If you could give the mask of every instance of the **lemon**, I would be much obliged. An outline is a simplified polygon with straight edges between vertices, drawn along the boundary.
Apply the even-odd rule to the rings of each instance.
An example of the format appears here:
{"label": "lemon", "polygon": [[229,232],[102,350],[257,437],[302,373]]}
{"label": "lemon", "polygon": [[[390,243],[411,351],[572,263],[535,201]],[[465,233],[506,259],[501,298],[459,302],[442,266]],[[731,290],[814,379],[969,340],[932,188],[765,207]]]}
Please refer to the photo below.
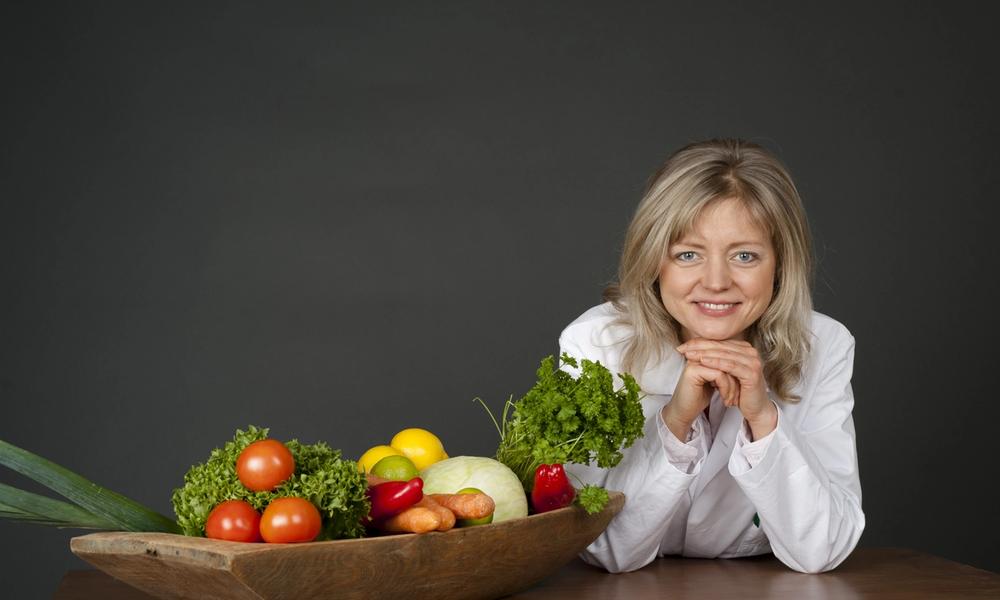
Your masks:
{"label": "lemon", "polygon": [[383,479],[398,481],[408,481],[415,477],[419,477],[419,472],[413,462],[405,456],[395,455],[389,455],[379,460],[371,469],[372,474]]}
{"label": "lemon", "polygon": [[386,445],[377,445],[366,451],[358,460],[358,470],[363,473],[369,472],[378,461],[387,456],[402,456],[401,452],[390,446]]}
{"label": "lemon", "polygon": [[442,443],[439,438],[429,431],[418,428],[408,428],[397,433],[390,442],[391,447],[403,454],[413,462],[417,469],[421,471],[433,464],[444,459],[446,455]]}

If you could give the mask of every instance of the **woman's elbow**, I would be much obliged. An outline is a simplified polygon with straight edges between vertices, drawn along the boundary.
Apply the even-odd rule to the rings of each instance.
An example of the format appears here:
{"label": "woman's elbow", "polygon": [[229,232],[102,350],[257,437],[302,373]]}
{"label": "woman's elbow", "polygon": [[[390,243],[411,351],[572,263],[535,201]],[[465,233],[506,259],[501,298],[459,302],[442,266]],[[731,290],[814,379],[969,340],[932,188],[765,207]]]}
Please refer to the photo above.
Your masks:
{"label": "woman's elbow", "polygon": [[865,518],[863,512],[859,511],[853,522],[840,528],[839,535],[828,541],[822,548],[808,549],[786,559],[776,553],[779,559],[792,569],[799,572],[809,574],[816,574],[830,571],[835,569],[849,557],[856,547],[865,528]]}
{"label": "woman's elbow", "polygon": [[586,564],[601,568],[612,574],[624,573],[637,570],[651,563],[656,557],[655,549],[648,557],[639,555],[633,552],[626,556],[622,556],[607,546],[596,550],[593,544],[578,555]]}

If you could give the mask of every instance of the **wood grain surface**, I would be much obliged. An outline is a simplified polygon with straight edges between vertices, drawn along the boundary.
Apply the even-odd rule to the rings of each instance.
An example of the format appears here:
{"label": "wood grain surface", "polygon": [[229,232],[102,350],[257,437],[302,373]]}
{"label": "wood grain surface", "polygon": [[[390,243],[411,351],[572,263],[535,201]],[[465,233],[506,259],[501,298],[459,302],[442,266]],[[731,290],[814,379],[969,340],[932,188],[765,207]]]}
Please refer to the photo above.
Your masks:
{"label": "wood grain surface", "polygon": [[623,507],[625,499],[621,492],[611,492],[611,503],[598,515],[588,515],[578,506],[490,525],[417,535],[412,534],[301,544],[245,544],[157,533],[98,533],[71,539],[72,551],[101,570],[159,598],[279,599],[404,597],[408,599],[431,598],[441,599],[494,598],[524,589],[565,565],[603,531],[612,517]]}
{"label": "wood grain surface", "polygon": [[857,550],[836,570],[819,574],[803,574],[791,570],[772,555],[727,560],[719,559],[661,558],[639,571],[616,576],[576,561],[532,588],[512,597],[521,600],[563,598],[667,598],[674,600],[723,598],[746,599],[750,598],[829,600],[851,600],[857,598],[890,600],[983,598],[1000,599],[1000,575],[938,557],[900,548],[863,548]]}
{"label": "wood grain surface", "polygon": [[[575,560],[531,588],[508,597],[514,600],[582,600],[616,598],[666,598],[675,600],[728,598],[751,599],[755,598],[841,600],[864,599],[886,600],[984,598],[1000,598],[1000,575],[913,550],[890,548],[860,548],[836,570],[818,575],[806,575],[791,571],[772,556],[725,560],[663,558],[636,572],[614,575]],[[72,571],[66,574],[54,596],[54,600],[149,600],[153,597],[97,571]],[[334,592],[326,597],[338,597]]]}

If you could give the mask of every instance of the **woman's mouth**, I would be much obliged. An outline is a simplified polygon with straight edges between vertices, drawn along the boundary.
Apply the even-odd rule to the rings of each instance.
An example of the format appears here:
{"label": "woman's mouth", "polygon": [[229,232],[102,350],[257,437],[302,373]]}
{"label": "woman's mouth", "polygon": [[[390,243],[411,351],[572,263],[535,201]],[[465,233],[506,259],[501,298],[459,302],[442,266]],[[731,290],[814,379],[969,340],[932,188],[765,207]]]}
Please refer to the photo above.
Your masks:
{"label": "woman's mouth", "polygon": [[722,317],[730,315],[736,312],[737,306],[741,303],[728,303],[722,304],[703,302],[696,302],[700,312],[708,316],[717,317]]}

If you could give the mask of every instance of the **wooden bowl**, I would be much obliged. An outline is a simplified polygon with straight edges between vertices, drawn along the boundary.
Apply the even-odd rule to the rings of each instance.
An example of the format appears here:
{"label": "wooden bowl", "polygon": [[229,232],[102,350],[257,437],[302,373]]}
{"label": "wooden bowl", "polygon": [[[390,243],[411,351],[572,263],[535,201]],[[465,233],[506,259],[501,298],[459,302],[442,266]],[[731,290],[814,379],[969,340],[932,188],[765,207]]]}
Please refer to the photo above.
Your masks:
{"label": "wooden bowl", "polygon": [[619,492],[610,492],[611,500],[602,512],[592,515],[575,506],[494,524],[419,535],[411,534],[297,544],[250,544],[158,533],[100,532],[71,539],[73,553],[114,577],[159,598],[279,599],[340,598],[417,598],[454,599],[495,598],[525,589],[559,569],[599,536],[623,506],[626,498]]}

